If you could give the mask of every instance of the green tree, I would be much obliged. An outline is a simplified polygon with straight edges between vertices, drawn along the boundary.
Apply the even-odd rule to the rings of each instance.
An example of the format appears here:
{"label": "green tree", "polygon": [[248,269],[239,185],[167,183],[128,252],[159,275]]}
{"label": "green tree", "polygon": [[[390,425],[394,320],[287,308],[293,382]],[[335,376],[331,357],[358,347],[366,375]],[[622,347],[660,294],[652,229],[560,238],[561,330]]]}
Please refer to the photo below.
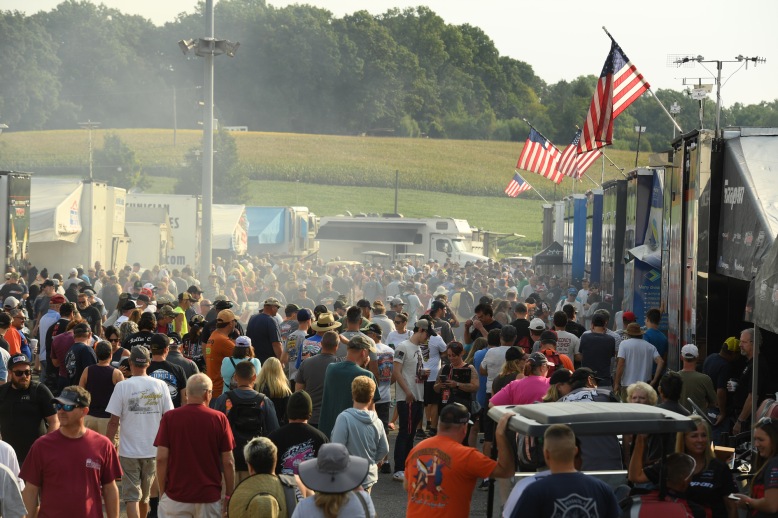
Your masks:
{"label": "green tree", "polygon": [[148,177],[143,172],[142,165],[136,156],[135,151],[131,148],[116,134],[109,133],[104,136],[103,148],[93,150],[93,158],[94,178],[105,182],[113,186],[126,189],[137,188],[142,190],[147,188],[150,184]]}
{"label": "green tree", "polygon": [[0,12],[0,33],[2,40],[3,50],[0,54],[0,70],[2,74],[0,81],[0,121],[17,130],[41,129],[49,122],[59,103],[60,81],[60,62],[56,55],[55,45],[43,26],[35,20],[25,17],[20,12]]}
{"label": "green tree", "polygon": [[[249,198],[248,188],[249,184],[247,176],[238,163],[237,146],[234,137],[224,130],[220,130],[214,134],[213,197],[215,203],[236,204],[242,204],[247,202]],[[202,150],[199,146],[191,149],[185,155],[185,163],[179,173],[179,178],[175,187],[176,194],[202,195]]]}

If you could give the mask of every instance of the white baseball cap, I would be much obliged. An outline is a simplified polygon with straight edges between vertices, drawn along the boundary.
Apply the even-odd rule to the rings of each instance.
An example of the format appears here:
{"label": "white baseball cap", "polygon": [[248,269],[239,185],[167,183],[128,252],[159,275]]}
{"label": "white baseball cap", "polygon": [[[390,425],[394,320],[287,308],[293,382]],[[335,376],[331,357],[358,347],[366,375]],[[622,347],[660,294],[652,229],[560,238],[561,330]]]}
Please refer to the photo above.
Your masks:
{"label": "white baseball cap", "polygon": [[685,358],[690,359],[699,357],[699,351],[697,346],[693,344],[687,344],[682,347],[681,351],[681,355]]}
{"label": "white baseball cap", "polygon": [[546,329],[546,325],[542,319],[538,318],[533,318],[530,322],[529,329],[531,330],[538,331],[542,331]]}

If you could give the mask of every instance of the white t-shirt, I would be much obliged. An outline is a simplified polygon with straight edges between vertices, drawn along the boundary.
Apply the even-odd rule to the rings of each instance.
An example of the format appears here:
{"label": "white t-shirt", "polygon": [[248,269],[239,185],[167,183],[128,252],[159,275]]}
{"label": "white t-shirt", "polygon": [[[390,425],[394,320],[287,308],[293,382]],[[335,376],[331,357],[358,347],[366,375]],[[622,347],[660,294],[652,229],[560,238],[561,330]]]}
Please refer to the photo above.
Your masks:
{"label": "white t-shirt", "polygon": [[426,345],[421,345],[422,354],[424,361],[424,368],[431,371],[428,382],[434,382],[437,378],[438,372],[441,365],[441,354],[447,350],[447,345],[441,336],[432,336]]}
{"label": "white t-shirt", "polygon": [[[400,373],[417,401],[423,401],[424,391],[424,381],[418,375],[420,370],[423,369],[423,358],[420,346],[413,344],[409,339],[396,346],[394,358],[394,363],[399,364],[394,366],[395,369],[400,368]],[[398,382],[396,385],[396,397],[398,401],[405,400],[407,395]]]}
{"label": "white t-shirt", "polygon": [[119,455],[128,458],[151,458],[156,456],[156,448],[153,444],[157,434],[162,415],[166,412],[173,409],[173,405],[169,390],[164,381],[148,376],[134,376],[116,384],[110,400],[106,408],[107,412],[120,418],[120,432]]}
{"label": "white t-shirt", "polygon": [[391,344],[396,346],[404,341],[409,339],[413,334],[411,330],[406,329],[405,333],[400,333],[396,331],[390,332],[386,338],[385,342],[387,345]]}
{"label": "white t-shirt", "polygon": [[394,350],[387,345],[381,342],[376,343],[377,356],[378,378],[378,386],[380,398],[376,403],[386,403],[391,401],[390,387],[394,365]]}
{"label": "white t-shirt", "polygon": [[499,373],[506,361],[505,356],[510,346],[504,346],[499,346],[488,349],[481,365],[487,372],[487,376],[486,393],[491,394],[493,381],[499,374]]}
{"label": "white t-shirt", "polygon": [[557,340],[556,351],[562,354],[565,354],[573,360],[575,354],[579,353],[580,343],[580,339],[573,334],[565,331],[556,331],[557,335]]}
{"label": "white t-shirt", "polygon": [[20,490],[24,490],[24,484],[22,480],[18,478],[20,467],[18,463],[18,459],[14,449],[7,442],[0,440],[0,464],[1,464],[9,468],[16,478],[19,486]]}
{"label": "white t-shirt", "polygon": [[633,383],[640,381],[647,382],[651,380],[652,374],[652,370],[655,359],[660,356],[655,346],[645,340],[637,338],[631,338],[621,342],[617,356],[619,358],[624,358],[624,370],[620,383],[622,387],[627,387]]}

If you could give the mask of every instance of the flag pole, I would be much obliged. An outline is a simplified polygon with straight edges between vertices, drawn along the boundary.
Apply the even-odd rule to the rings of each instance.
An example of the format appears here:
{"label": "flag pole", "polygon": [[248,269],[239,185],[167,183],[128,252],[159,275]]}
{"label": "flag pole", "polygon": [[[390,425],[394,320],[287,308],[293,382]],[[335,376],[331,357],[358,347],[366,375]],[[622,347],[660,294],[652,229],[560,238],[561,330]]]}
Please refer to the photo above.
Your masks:
{"label": "flag pole", "polygon": [[[532,187],[532,189],[546,204],[550,203],[546,200],[538,190],[531,186],[527,180],[522,178],[524,181],[526,183]],[[556,189],[556,183],[555,185],[555,191]]]}
{"label": "flag pole", "polygon": [[628,178],[628,177],[624,172],[624,168],[619,167],[619,166],[612,161],[605,153],[601,151],[601,153],[605,159],[606,158],[610,163],[610,164],[620,172],[624,178]]}
{"label": "flag pole", "polygon": [[[658,98],[651,88],[650,86],[647,90],[657,102],[664,112],[672,122],[675,128],[682,134],[684,133],[682,129],[664,105]],[[606,33],[613,43],[616,43],[613,37],[606,28],[605,26],[602,26],[603,31]]]}
{"label": "flag pole", "polygon": [[602,187],[602,186],[592,179],[587,173],[583,173],[583,175],[587,177],[590,181],[596,185],[594,186]]}

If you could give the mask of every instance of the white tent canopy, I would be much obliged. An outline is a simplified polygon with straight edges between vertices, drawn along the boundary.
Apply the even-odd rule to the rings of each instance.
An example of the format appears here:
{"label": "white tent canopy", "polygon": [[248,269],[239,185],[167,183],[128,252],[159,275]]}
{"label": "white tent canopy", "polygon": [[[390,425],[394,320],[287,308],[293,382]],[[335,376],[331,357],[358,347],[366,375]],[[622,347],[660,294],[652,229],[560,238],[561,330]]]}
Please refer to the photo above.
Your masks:
{"label": "white tent canopy", "polygon": [[59,241],[76,242],[82,230],[81,223],[80,207],[83,184],[81,180],[73,179],[57,179],[49,177],[33,177],[31,187],[30,243],[37,243]]}
{"label": "white tent canopy", "polygon": [[247,250],[248,228],[244,205],[213,204],[212,219],[213,223],[212,232],[212,248],[216,250],[228,250],[238,255],[244,254]]}

